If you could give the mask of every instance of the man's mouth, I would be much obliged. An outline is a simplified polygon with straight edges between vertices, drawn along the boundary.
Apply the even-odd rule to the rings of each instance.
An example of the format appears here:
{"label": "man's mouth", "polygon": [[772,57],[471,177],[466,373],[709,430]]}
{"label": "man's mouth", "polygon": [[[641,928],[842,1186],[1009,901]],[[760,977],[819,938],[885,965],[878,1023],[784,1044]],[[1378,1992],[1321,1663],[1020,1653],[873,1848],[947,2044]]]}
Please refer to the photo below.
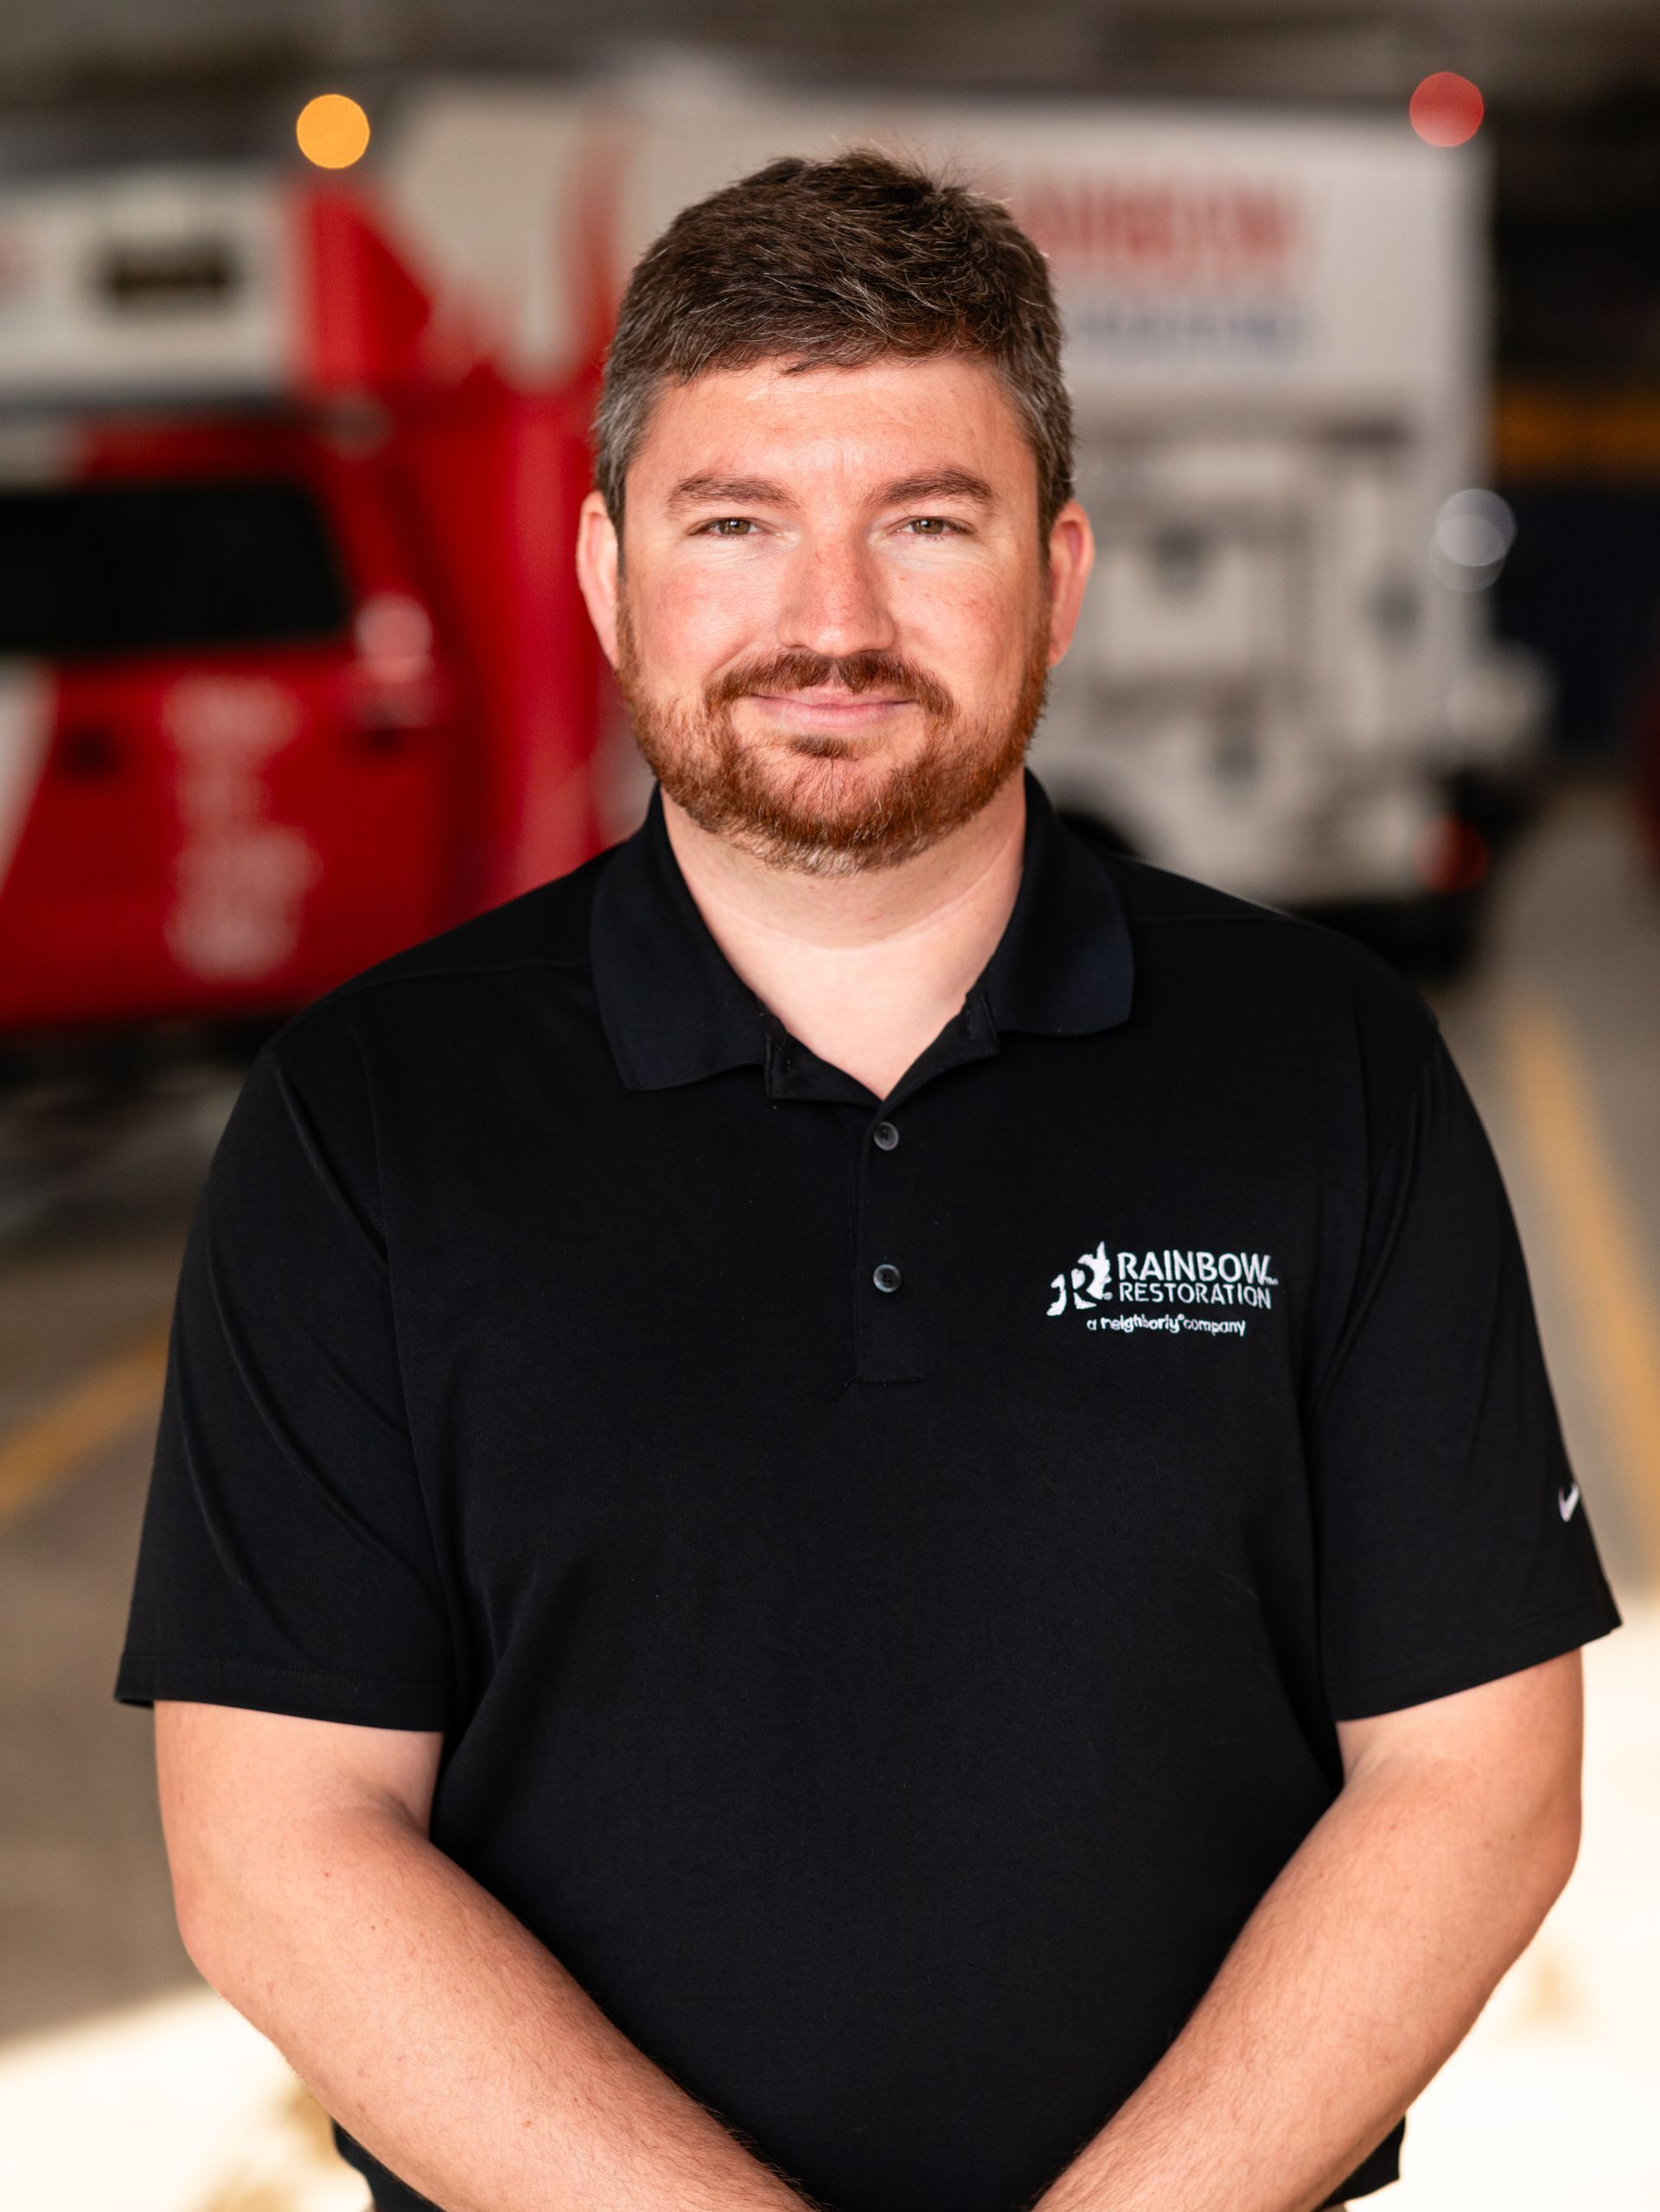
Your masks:
{"label": "man's mouth", "polygon": [[781,693],[757,692],[747,694],[770,715],[787,716],[795,727],[828,731],[854,731],[882,721],[900,708],[917,703],[906,694],[855,693],[844,687],[821,687]]}

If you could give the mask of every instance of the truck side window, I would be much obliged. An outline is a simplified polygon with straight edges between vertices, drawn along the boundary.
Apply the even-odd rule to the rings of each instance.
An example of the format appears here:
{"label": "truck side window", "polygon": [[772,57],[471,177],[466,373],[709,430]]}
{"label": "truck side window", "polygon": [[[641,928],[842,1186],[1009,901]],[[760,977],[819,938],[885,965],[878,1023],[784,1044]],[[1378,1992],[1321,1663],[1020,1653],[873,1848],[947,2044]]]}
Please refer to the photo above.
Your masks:
{"label": "truck side window", "polygon": [[278,479],[88,483],[0,491],[0,655],[79,660],[145,653],[325,641],[346,634],[350,599],[321,507],[303,483]]}

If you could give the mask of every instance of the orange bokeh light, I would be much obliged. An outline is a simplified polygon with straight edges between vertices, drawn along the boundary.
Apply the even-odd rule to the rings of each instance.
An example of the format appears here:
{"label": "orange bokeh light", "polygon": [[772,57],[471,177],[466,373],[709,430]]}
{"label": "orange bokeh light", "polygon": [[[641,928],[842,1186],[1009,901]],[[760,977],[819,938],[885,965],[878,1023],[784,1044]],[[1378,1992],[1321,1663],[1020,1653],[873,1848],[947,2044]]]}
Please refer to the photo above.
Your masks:
{"label": "orange bokeh light", "polygon": [[354,164],[366,150],[371,136],[369,120],[361,104],[345,94],[324,93],[307,101],[296,121],[296,136],[301,152],[315,165],[328,169],[342,169]]}
{"label": "orange bokeh light", "polygon": [[1409,117],[1413,129],[1422,140],[1435,147],[1452,147],[1467,142],[1479,128],[1485,108],[1479,88],[1469,79],[1448,70],[1427,75],[1417,86],[1409,102]]}

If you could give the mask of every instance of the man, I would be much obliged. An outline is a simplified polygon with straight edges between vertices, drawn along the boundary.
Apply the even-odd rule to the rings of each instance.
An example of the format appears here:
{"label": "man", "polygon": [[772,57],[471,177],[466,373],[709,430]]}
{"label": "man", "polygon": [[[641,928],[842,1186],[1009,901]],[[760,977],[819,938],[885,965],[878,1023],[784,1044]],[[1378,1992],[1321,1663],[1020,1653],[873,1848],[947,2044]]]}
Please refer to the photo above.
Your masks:
{"label": "man", "polygon": [[312,2085],[386,2212],[1311,2212],[1393,2178],[1405,2108],[1459,2041],[1565,1882],[1577,1850],[1580,1645],[1618,1623],[1558,1434],[1513,1226],[1485,1140],[1425,1006],[1379,964],[1329,933],[1082,846],[1020,764],[1083,592],[1092,540],[1071,486],[1057,321],[1042,259],[1002,210],[873,154],[776,164],[680,215],[634,275],[609,363],[580,575],[661,788],[643,829],[610,855],[371,970],[298,1016],[260,1057],[218,1153],[186,1257],[121,1697],[156,1704],[163,1813],[184,1939],[202,1971]]}

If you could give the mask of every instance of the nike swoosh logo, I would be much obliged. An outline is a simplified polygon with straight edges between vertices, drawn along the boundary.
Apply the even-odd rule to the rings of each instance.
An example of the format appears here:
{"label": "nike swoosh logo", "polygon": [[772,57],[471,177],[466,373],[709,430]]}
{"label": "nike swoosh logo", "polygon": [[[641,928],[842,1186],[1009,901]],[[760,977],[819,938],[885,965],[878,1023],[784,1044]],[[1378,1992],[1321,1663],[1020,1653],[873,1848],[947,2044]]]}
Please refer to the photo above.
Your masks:
{"label": "nike swoosh logo", "polygon": [[1580,1493],[1579,1486],[1576,1480],[1567,1492],[1558,1491],[1559,1510],[1562,1519],[1565,1523],[1571,1518],[1579,1504]]}

